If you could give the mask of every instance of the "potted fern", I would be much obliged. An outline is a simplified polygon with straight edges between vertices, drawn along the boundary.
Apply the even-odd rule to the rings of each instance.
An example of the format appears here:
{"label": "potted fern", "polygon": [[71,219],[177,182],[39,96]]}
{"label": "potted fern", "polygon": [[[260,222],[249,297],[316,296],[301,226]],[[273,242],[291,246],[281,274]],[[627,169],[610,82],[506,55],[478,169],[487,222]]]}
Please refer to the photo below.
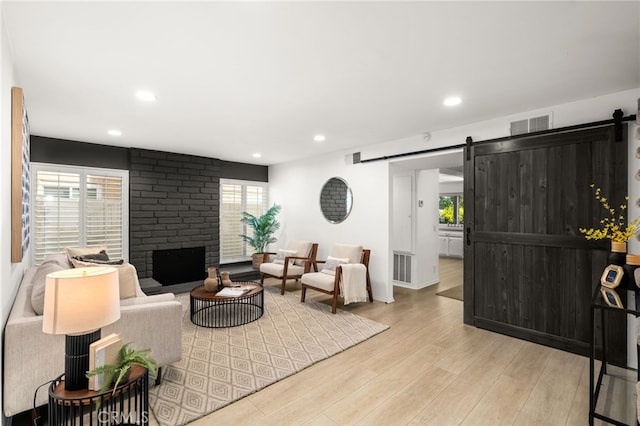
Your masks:
{"label": "potted fern", "polygon": [[156,361],[149,356],[150,349],[136,350],[130,347],[131,341],[122,346],[118,354],[118,360],[117,364],[107,364],[96,368],[86,373],[87,377],[102,374],[106,376],[100,391],[102,392],[108,389],[112,384],[114,392],[119,385],[127,380],[132,366],[136,364],[146,368],[154,379],[157,375],[158,367]]}
{"label": "potted fern", "polygon": [[276,218],[282,207],[276,204],[269,208],[262,216],[257,217],[245,211],[242,212],[241,222],[253,230],[251,235],[241,234],[240,237],[255,250],[252,258],[253,269],[259,269],[261,263],[268,244],[276,242],[277,238],[272,235],[279,229],[280,225]]}

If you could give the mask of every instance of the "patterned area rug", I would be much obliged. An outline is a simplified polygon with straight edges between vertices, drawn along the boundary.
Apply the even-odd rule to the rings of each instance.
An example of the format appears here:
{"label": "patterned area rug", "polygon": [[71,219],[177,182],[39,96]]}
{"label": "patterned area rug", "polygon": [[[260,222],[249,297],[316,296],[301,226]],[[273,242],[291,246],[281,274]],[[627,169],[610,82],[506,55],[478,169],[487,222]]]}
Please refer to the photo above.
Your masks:
{"label": "patterned area rug", "polygon": [[297,372],[317,362],[332,356],[385,330],[388,326],[339,310],[335,315],[330,313],[330,306],[311,301],[301,303],[298,297],[288,292],[283,297],[276,287],[264,287],[264,315],[257,321],[238,327],[219,329],[204,328],[191,324],[189,316],[189,294],[178,296],[183,306],[183,354],[180,362],[164,368],[162,385],[150,388],[150,407],[161,426],[172,426],[185,424],[212,412]]}

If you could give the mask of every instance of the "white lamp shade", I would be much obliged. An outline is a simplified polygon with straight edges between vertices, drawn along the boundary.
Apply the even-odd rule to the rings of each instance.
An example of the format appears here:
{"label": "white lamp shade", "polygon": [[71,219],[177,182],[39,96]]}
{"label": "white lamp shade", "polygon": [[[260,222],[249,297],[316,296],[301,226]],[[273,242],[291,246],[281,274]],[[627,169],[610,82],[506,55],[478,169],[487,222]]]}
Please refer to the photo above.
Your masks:
{"label": "white lamp shade", "polygon": [[116,321],[120,318],[118,270],[112,267],[89,267],[87,268],[75,268],[56,272],[48,274],[46,278],[45,297],[43,315],[43,332],[51,334],[83,334],[100,328]]}

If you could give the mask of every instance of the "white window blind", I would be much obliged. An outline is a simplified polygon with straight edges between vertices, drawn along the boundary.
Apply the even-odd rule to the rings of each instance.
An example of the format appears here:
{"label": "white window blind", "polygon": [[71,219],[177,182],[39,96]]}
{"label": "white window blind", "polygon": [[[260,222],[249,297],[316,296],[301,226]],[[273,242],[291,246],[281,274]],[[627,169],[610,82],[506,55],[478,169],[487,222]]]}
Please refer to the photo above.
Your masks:
{"label": "white window blind", "polygon": [[220,263],[226,263],[247,260],[253,253],[253,249],[245,244],[240,236],[242,234],[250,235],[251,231],[241,221],[241,212],[246,211],[259,217],[267,210],[266,184],[259,182],[236,181],[221,179],[220,192]]}
{"label": "white window blind", "polygon": [[79,174],[75,173],[50,172],[38,170],[31,174],[36,178],[35,193],[32,223],[35,228],[32,232],[33,238],[34,260],[36,264],[40,264],[47,254],[63,252],[65,247],[79,245],[80,237],[80,230],[79,225],[81,215],[79,194],[74,197],[74,189],[79,190]]}
{"label": "white window blind", "polygon": [[109,256],[115,259],[128,257],[128,171],[96,169],[33,163],[32,186],[35,190],[32,198],[33,228],[32,260],[39,265],[48,254],[63,252],[65,247],[78,247],[98,245],[106,245]]}
{"label": "white window blind", "polygon": [[242,258],[244,254],[242,239],[238,235],[242,234],[243,225],[240,221],[242,206],[242,185],[222,184],[221,189],[220,223],[221,229],[220,235],[221,241],[221,261],[228,259],[232,260]]}
{"label": "white window blind", "polygon": [[93,245],[105,244],[108,248],[108,253],[112,256],[122,257],[123,251],[123,179],[119,176],[104,176],[89,174],[86,177],[85,214],[86,245]]}

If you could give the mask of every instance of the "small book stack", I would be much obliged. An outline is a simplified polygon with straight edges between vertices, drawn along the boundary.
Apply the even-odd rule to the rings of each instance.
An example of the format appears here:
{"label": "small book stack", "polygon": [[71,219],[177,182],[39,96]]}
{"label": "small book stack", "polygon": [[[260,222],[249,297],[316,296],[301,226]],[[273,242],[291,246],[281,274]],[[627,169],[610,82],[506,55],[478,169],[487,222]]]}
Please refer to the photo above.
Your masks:
{"label": "small book stack", "polygon": [[239,287],[225,287],[221,290],[216,293],[216,296],[229,297],[237,297],[242,295],[249,291],[252,288],[248,287],[243,287],[237,286]]}
{"label": "small book stack", "polygon": [[[89,354],[89,370],[90,370],[107,365],[117,364],[119,352],[122,346],[122,341],[119,334],[113,333],[91,344]],[[89,377],[89,390],[100,390],[104,383],[105,377],[104,373]]]}

